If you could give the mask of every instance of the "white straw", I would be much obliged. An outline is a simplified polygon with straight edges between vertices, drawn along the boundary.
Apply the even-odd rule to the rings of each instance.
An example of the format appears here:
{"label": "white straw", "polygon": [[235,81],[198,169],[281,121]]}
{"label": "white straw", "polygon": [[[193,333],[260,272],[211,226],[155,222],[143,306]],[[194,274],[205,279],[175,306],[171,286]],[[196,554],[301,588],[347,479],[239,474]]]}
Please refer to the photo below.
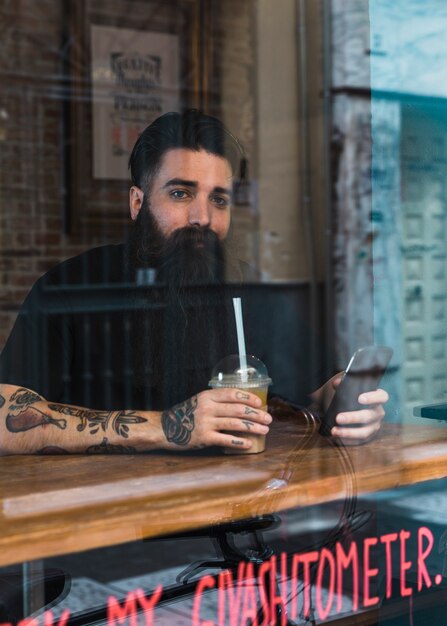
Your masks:
{"label": "white straw", "polygon": [[248,379],[247,366],[246,355],[245,340],[242,315],[241,298],[233,298],[233,304],[234,308],[237,332],[238,347],[239,353],[240,366],[242,375],[242,381],[246,383]]}

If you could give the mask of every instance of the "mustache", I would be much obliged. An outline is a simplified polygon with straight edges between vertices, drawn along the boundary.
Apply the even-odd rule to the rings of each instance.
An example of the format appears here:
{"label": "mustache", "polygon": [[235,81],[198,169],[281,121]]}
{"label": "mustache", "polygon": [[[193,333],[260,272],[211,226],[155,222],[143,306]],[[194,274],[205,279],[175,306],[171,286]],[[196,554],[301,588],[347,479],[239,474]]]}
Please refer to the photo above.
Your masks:
{"label": "mustache", "polygon": [[218,237],[215,232],[208,228],[203,228],[190,226],[186,226],[175,230],[171,234],[166,240],[163,247],[163,252],[166,256],[179,257],[183,254],[190,253],[194,253],[198,250],[216,252],[220,249],[222,245]]}

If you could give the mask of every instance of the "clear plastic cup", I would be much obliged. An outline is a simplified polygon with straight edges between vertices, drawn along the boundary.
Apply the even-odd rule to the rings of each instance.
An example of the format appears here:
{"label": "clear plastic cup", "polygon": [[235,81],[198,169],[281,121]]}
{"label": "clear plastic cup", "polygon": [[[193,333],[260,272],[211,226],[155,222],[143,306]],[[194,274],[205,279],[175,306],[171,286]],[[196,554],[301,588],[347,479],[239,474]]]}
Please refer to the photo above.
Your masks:
{"label": "clear plastic cup", "polygon": [[[245,357],[246,361],[246,368],[241,368],[241,363],[239,355],[230,355],[222,360],[214,367],[209,385],[212,389],[225,388],[236,388],[253,394],[259,397],[262,401],[262,410],[266,410],[268,389],[272,382],[268,374],[266,366],[260,360],[253,356],[248,355]],[[264,452],[266,443],[266,436],[248,432],[238,432],[230,433],[249,439],[252,443],[251,449],[235,449],[225,448],[224,452],[228,454],[252,454]]]}

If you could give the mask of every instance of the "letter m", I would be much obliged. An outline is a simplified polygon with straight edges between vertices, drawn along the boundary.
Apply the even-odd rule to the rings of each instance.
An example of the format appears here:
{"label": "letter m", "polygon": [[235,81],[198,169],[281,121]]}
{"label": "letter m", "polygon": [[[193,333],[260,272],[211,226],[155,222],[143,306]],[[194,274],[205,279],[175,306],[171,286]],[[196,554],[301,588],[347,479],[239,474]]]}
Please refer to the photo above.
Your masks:
{"label": "letter m", "polygon": [[355,542],[351,543],[348,553],[345,552],[340,542],[337,542],[336,547],[337,580],[337,612],[340,612],[342,608],[343,594],[343,573],[351,564],[352,570],[350,579],[352,583],[352,597],[353,611],[358,610],[359,579],[359,570],[357,546]]}
{"label": "letter m", "polygon": [[115,626],[115,624],[122,624],[128,626],[137,626],[137,614],[136,597],[134,592],[129,592],[126,597],[122,606],[120,604],[117,598],[109,595],[107,611],[107,626]]}

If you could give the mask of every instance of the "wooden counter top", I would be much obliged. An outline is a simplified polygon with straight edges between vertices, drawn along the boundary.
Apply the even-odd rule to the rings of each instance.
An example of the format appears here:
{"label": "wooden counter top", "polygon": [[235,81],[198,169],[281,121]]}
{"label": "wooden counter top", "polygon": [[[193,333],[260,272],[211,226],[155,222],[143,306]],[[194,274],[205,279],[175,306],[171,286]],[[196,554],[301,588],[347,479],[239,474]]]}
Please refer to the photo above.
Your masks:
{"label": "wooden counter top", "polygon": [[0,457],[0,566],[13,563],[183,531],[271,512],[341,499],[349,495],[367,493],[447,476],[447,430],[428,426],[384,426],[380,436],[368,445],[340,449],[319,436],[312,426],[287,420],[274,422],[265,452],[259,455],[183,454],[167,454],[35,457],[31,456]]}

